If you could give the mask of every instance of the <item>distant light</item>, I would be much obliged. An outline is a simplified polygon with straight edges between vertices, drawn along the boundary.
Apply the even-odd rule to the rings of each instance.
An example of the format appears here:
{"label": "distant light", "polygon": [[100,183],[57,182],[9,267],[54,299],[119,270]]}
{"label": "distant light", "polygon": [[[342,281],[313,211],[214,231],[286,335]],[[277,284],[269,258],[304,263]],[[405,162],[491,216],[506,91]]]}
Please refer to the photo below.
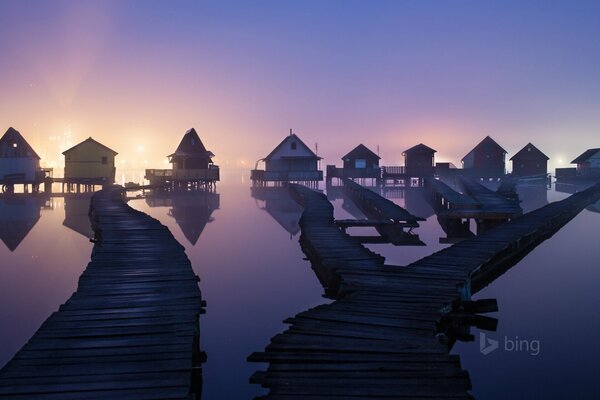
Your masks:
{"label": "distant light", "polygon": [[559,159],[556,161],[560,164],[563,164],[565,162],[561,159]]}
{"label": "distant light", "polygon": [[143,152],[144,150],[144,146],[140,145],[139,147],[138,145],[138,152]]}

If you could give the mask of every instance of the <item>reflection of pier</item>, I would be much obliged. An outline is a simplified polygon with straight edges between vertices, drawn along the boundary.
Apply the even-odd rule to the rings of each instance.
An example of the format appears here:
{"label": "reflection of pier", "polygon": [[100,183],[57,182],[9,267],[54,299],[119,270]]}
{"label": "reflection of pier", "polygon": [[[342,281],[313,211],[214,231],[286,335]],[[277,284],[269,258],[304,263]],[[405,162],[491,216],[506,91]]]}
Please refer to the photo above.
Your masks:
{"label": "reflection of pier", "polygon": [[0,196],[0,238],[10,251],[14,251],[25,238],[36,224],[40,218],[40,209],[44,208],[48,201],[48,197],[41,194],[11,194]]}
{"label": "reflection of pier", "polygon": [[342,234],[333,222],[332,206],[323,195],[295,185],[293,189],[306,208],[300,223],[302,228],[301,245],[330,296],[336,299],[333,303],[315,307],[286,320],[290,327],[285,332],[274,337],[265,351],[251,355],[248,360],[269,363],[267,371],[256,373],[251,380],[271,390],[265,398],[307,397],[440,398],[470,398],[471,383],[468,373],[462,369],[458,356],[448,354],[456,339],[472,340],[468,326],[495,329],[495,319],[476,314],[496,310],[495,301],[471,302],[471,295],[511,267],[540,243],[551,236],[588,205],[600,199],[600,185],[512,220],[479,236],[452,246],[405,267],[383,265],[383,259]]}
{"label": "reflection of pier", "polygon": [[65,194],[64,199],[65,218],[63,225],[71,229],[87,238],[92,238],[94,234],[89,217],[91,193],[83,193],[81,194]]}
{"label": "reflection of pier", "polygon": [[251,186],[251,196],[263,204],[258,206],[264,210],[284,229],[290,234],[290,239],[294,236],[301,230],[298,222],[303,211],[303,207],[294,200],[287,187]]}
{"label": "reflection of pier", "polygon": [[92,200],[92,220],[95,226],[96,242],[88,265],[79,280],[77,291],[54,313],[47,319],[27,343],[0,372],[0,396],[4,399],[147,399],[151,398],[172,399],[198,398],[201,391],[201,365],[203,358],[199,345],[199,316],[203,304],[198,286],[198,280],[182,247],[173,237],[167,228],[148,216],[129,207],[123,202],[120,188],[115,187],[97,193]]}

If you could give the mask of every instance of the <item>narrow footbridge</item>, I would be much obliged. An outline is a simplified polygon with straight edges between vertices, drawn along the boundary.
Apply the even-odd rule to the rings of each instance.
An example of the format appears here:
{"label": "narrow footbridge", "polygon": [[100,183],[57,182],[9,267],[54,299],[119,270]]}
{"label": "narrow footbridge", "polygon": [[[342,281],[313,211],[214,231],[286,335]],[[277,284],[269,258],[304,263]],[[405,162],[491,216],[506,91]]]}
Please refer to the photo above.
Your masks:
{"label": "narrow footbridge", "polygon": [[200,392],[202,354],[199,347],[199,318],[203,305],[198,284],[199,279],[194,273],[182,246],[177,242],[167,228],[151,217],[128,206],[122,199],[123,188],[117,186],[103,189],[92,197],[90,215],[96,237],[91,259],[79,280],[77,291],[55,312],[46,320],[35,334],[0,372],[0,399],[33,399],[56,400],[82,399],[196,399]]}

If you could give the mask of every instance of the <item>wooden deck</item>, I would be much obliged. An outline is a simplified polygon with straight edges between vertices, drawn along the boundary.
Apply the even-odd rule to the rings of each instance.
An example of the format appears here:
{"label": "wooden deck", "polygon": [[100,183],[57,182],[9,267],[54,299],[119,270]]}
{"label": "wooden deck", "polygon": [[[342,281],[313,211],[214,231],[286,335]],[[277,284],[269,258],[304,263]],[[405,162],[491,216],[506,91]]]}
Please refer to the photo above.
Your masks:
{"label": "wooden deck", "polygon": [[[495,319],[473,314],[479,305],[469,302],[471,294],[506,270],[579,213],[584,207],[600,199],[600,184],[560,202],[554,203],[506,223],[480,236],[448,248],[405,267],[383,265],[382,257],[363,247],[352,238],[342,234],[333,224],[333,207],[322,194],[304,188],[292,187],[293,192],[306,208],[300,222],[302,228],[301,245],[331,297],[337,299],[333,303],[317,306],[286,320],[290,326],[286,331],[274,337],[264,351],[252,354],[248,360],[269,363],[267,371],[256,373],[251,380],[269,389],[265,399],[346,399],[390,398],[469,399],[471,385],[468,373],[462,369],[459,357],[448,353],[456,339],[470,339],[469,325],[494,329]],[[493,310],[488,301],[480,312]]]}
{"label": "wooden deck", "polygon": [[364,213],[371,218],[380,220],[387,219],[392,221],[397,224],[401,224],[408,227],[419,227],[418,221],[423,221],[424,219],[414,215],[391,201],[349,179],[343,179],[344,185],[351,198]]}
{"label": "wooden deck", "polygon": [[488,214],[486,219],[491,219],[493,215],[498,219],[509,219],[521,215],[523,211],[522,210],[518,203],[518,199],[511,199],[482,185],[473,179],[462,177],[459,180],[466,193],[476,201],[482,205],[482,210]]}
{"label": "wooden deck", "polygon": [[122,199],[122,187],[115,186],[96,193],[91,200],[91,213],[96,239],[90,262],[80,278],[77,290],[60,308],[47,319],[29,341],[0,372],[0,398],[5,399],[187,399],[196,398],[200,391],[200,367],[203,357],[199,349],[199,327],[198,320],[203,304],[197,278],[182,247],[167,229],[156,220],[127,206]]}

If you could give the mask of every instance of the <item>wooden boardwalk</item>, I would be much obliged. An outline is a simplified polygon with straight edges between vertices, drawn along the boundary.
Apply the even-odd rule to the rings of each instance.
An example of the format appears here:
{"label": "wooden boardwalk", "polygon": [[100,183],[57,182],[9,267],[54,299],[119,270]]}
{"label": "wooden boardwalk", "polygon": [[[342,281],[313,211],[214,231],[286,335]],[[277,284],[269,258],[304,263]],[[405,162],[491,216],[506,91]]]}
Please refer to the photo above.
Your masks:
{"label": "wooden boardwalk", "polygon": [[472,179],[464,177],[460,177],[460,182],[466,193],[481,205],[483,211],[487,213],[487,219],[495,218],[505,220],[521,215],[523,211],[519,205],[517,199],[510,199],[497,192],[489,189]]}
{"label": "wooden boardwalk", "polygon": [[198,320],[203,304],[198,284],[199,279],[194,273],[182,246],[176,241],[168,229],[156,220],[131,208],[122,201],[122,187],[110,187],[95,194],[92,199],[90,214],[96,234],[96,241],[89,264],[80,278],[77,290],[58,311],[52,314],[26,344],[0,372],[0,398],[5,399],[42,399],[46,400],[91,399],[194,399],[200,392],[200,366],[203,356],[199,349],[199,327]]}
{"label": "wooden boardwalk", "polygon": [[267,371],[256,373],[250,380],[270,389],[264,399],[331,399],[404,398],[455,399],[472,398],[469,392],[471,385],[468,373],[461,368],[459,356],[447,354],[457,338],[470,338],[468,326],[493,327],[493,319],[471,314],[478,306],[470,301],[471,294],[506,270],[570,220],[589,204],[600,200],[600,184],[562,201],[554,203],[506,223],[482,235],[443,250],[405,267],[384,265],[379,257],[334,228],[332,206],[322,194],[295,186],[291,188],[306,208],[300,222],[302,228],[301,245],[315,269],[328,271],[321,278],[334,302],[309,309],[285,321],[290,325],[286,331],[274,337],[264,351],[252,354],[248,360],[269,363]]}
{"label": "wooden boardwalk", "polygon": [[361,210],[370,218],[377,219],[387,219],[391,220],[395,223],[404,226],[413,228],[419,226],[418,221],[423,221],[423,218],[413,215],[403,208],[391,201],[349,179],[343,179],[344,185],[350,196]]}

